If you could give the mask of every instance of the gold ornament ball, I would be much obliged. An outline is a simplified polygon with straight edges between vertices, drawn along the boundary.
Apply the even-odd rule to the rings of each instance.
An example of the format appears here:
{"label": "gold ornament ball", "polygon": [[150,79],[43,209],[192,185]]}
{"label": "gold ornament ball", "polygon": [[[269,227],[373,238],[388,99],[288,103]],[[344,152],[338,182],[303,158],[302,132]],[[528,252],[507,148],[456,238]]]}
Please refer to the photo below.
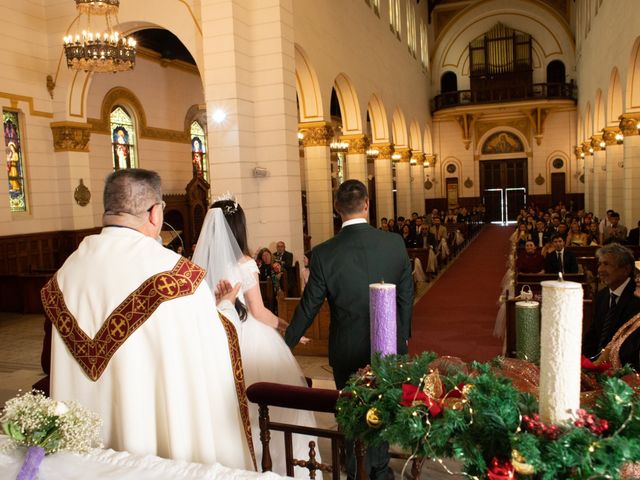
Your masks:
{"label": "gold ornament ball", "polygon": [[518,450],[514,449],[512,451],[512,457],[511,461],[515,471],[519,474],[529,476],[535,474],[535,468],[530,464],[526,463],[526,460]]}
{"label": "gold ornament ball", "polygon": [[366,422],[369,427],[374,428],[378,428],[380,427],[382,423],[379,415],[379,411],[377,408],[373,407],[367,411],[366,416]]}

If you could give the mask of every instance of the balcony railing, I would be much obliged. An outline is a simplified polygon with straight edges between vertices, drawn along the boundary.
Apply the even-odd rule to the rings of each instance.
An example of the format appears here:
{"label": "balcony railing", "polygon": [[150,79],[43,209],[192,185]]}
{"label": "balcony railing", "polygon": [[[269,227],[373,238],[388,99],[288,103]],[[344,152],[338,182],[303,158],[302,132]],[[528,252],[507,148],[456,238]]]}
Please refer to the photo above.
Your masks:
{"label": "balcony railing", "polygon": [[470,105],[496,103],[502,103],[516,101],[538,99],[562,99],[577,100],[577,88],[575,84],[571,83],[538,83],[525,86],[515,86],[506,88],[475,90],[459,90],[438,95],[433,99],[431,107],[432,112],[447,108],[465,105]]}

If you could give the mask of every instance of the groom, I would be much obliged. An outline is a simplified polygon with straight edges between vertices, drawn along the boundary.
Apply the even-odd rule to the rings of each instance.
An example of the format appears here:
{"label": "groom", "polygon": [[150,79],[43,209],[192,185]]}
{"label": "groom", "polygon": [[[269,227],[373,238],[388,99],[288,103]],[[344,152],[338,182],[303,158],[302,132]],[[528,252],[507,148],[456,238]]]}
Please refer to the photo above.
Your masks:
{"label": "groom", "polygon": [[[407,343],[410,333],[413,298],[413,285],[409,259],[401,236],[378,230],[367,223],[369,200],[366,188],[359,180],[346,180],[338,189],[335,201],[335,208],[342,218],[342,228],[336,236],[313,248],[310,269],[310,277],[300,302],[285,334],[285,342],[293,349],[313,321],[325,298],[328,298],[331,315],[329,339],[329,359],[337,389],[342,389],[354,372],[370,363],[369,284],[383,282],[396,284],[397,320],[397,350],[399,354],[407,354]],[[388,475],[388,446],[384,443],[381,447],[369,449],[366,460],[369,478],[385,480]],[[355,459],[348,450],[347,467],[348,478],[355,478]]]}

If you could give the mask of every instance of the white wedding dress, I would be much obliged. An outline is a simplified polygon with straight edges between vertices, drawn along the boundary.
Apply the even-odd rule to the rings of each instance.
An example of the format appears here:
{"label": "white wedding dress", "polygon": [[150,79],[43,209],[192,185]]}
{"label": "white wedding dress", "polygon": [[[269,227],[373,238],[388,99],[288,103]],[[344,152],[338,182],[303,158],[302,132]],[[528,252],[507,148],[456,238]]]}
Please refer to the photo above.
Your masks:
{"label": "white wedding dress", "polygon": [[[246,386],[259,382],[271,382],[296,386],[307,386],[304,375],[291,351],[277,330],[254,318],[248,311],[247,318],[241,323],[238,331]],[[312,427],[316,426],[314,413],[310,411],[288,409],[277,407],[269,407],[270,421],[288,423]],[[284,438],[283,432],[271,431],[270,450],[274,472],[286,476]],[[244,292],[255,286],[258,269],[256,262],[251,259],[240,264],[242,288],[238,297],[244,302]],[[317,437],[293,435],[293,458],[309,459],[309,442],[313,440],[316,444],[316,461],[320,462]],[[249,402],[253,440],[258,466],[260,466],[262,455],[258,417],[258,405]],[[308,470],[300,467],[295,467],[294,476],[300,478],[309,478]],[[322,472],[316,470],[316,479],[322,479]]]}

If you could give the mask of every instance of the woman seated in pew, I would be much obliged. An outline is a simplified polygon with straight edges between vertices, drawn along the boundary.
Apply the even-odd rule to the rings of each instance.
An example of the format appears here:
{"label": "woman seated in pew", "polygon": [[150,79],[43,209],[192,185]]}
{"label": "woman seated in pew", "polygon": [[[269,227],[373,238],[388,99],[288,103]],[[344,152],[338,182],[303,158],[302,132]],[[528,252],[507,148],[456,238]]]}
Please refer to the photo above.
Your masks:
{"label": "woman seated in pew", "polygon": [[567,236],[566,243],[567,246],[588,246],[588,235],[580,230],[580,225],[578,220],[574,219],[570,225],[570,230]]}
{"label": "woman seated in pew", "polygon": [[525,250],[518,255],[516,262],[516,268],[519,273],[543,273],[544,269],[544,258],[538,251],[533,241],[528,239],[525,244]]}
{"label": "woman seated in pew", "polygon": [[593,222],[588,225],[587,239],[586,246],[600,246],[600,239],[599,226],[597,222]]}
{"label": "woman seated in pew", "polygon": [[519,223],[517,229],[512,235],[510,239],[513,244],[518,248],[524,248],[526,241],[531,239],[531,234],[527,231],[527,227],[525,223]]}
{"label": "woman seated in pew", "polygon": [[414,236],[413,236],[410,228],[409,225],[405,224],[402,228],[401,234],[406,248],[415,248],[416,244]]}

